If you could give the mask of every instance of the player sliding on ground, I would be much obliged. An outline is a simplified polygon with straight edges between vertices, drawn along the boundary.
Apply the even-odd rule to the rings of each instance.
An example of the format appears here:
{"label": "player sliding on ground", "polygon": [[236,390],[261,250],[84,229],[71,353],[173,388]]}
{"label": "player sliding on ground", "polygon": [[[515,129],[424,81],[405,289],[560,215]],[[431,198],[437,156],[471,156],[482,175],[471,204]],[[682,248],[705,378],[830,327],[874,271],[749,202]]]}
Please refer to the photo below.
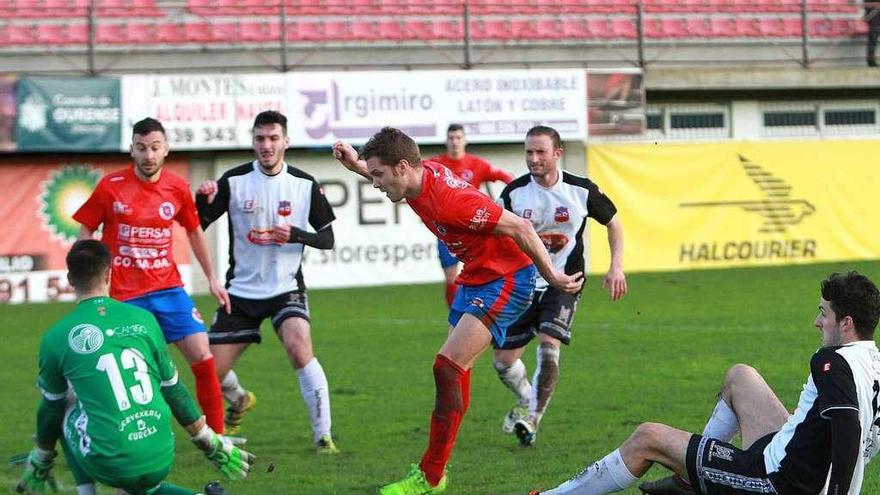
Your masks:
{"label": "player sliding on ground", "polygon": [[566,293],[577,293],[583,284],[582,272],[569,275],[555,269],[542,242],[529,222],[502,208],[485,195],[438,163],[422,161],[417,144],[400,130],[386,127],[372,137],[358,153],[348,144],[341,142],[334,143],[333,154],[346,168],[368,179],[394,203],[404,199],[431,232],[437,236],[465,266],[457,279],[461,287],[456,293],[448,317],[450,332],[435,359],[433,368],[436,387],[435,407],[431,419],[428,448],[419,464],[413,466],[406,478],[380,488],[381,495],[417,495],[443,493],[447,485],[446,467],[461,422],[470,403],[470,371],[475,361],[494,341],[500,344],[504,343],[507,327],[516,320],[529,305],[535,284],[535,267],[549,284]]}
{"label": "player sliding on ground", "polygon": [[[37,412],[36,445],[29,454],[25,471],[17,489],[21,493],[44,494],[47,490],[58,491],[52,473],[56,453],[55,446],[59,440],[77,486],[77,495],[97,495],[96,482],[123,490],[129,495],[192,495],[196,492],[162,481],[168,476],[174,459],[175,443],[171,427],[171,415],[189,432],[193,442],[222,473],[231,479],[246,477],[255,457],[214,433],[183,385],[178,382],[178,373],[167,351],[164,337],[154,316],[146,310],[109,298],[111,253],[105,246],[96,240],[80,240],[74,244],[67,256],[68,278],[76,293],[78,303],[74,310],[51,327],[43,336],[40,343],[38,384],[43,396]],[[224,495],[225,491],[214,484],[205,488],[208,495]]]}
{"label": "player sliding on ground", "polygon": [[[795,411],[790,414],[755,368],[740,364],[732,366],[725,375],[715,408],[702,434],[693,434],[658,423],[644,423],[616,450],[552,490],[531,493],[545,495],[599,495],[623,490],[634,484],[656,462],[676,472],[676,477],[644,484],[639,489],[652,494],[751,495],[757,494],[812,495],[823,493],[838,495],[856,495],[860,493],[865,466],[880,450],[880,414],[877,400],[880,389],[880,353],[874,341],[874,332],[880,317],[880,292],[870,280],[854,271],[847,274],[833,274],[821,283],[821,295],[814,324],[821,334],[821,347],[811,358],[809,375]],[[738,431],[741,435],[742,450],[729,443]]]}

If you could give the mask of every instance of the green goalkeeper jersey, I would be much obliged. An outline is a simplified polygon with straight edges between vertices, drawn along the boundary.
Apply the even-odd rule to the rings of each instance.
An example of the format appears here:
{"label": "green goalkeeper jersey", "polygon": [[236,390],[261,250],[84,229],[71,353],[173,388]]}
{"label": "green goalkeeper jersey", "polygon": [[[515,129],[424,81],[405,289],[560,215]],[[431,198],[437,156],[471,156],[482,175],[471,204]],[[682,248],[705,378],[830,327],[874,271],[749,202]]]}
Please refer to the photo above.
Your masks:
{"label": "green goalkeeper jersey", "polygon": [[72,312],[55,324],[43,335],[40,346],[38,384],[45,398],[51,401],[63,399],[69,390],[75,394],[75,401],[65,416],[63,433],[65,441],[74,455],[85,464],[99,470],[110,470],[119,476],[141,473],[171,465],[174,454],[174,438],[171,426],[171,412],[161,393],[160,387],[175,385],[178,379],[177,371],[168,354],[163,336],[156,320],[149,311],[105,297],[95,297],[81,301]]}

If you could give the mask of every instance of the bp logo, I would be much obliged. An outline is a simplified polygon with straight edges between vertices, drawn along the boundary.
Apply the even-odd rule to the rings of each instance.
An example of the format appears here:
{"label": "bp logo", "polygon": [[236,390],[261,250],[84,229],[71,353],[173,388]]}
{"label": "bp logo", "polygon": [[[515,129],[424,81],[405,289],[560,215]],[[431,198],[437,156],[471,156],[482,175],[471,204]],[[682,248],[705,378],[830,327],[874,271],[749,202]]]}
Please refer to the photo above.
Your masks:
{"label": "bp logo", "polygon": [[104,339],[102,331],[96,326],[89,324],[80,324],[71,329],[68,336],[69,347],[75,352],[79,354],[89,354],[95,352],[102,346]]}
{"label": "bp logo", "polygon": [[88,198],[100,178],[100,173],[86,164],[70,163],[52,172],[49,178],[41,184],[41,192],[37,199],[39,203],[39,213],[44,229],[48,231],[54,239],[63,242],[71,243],[76,240],[80,225],[71,217]]}

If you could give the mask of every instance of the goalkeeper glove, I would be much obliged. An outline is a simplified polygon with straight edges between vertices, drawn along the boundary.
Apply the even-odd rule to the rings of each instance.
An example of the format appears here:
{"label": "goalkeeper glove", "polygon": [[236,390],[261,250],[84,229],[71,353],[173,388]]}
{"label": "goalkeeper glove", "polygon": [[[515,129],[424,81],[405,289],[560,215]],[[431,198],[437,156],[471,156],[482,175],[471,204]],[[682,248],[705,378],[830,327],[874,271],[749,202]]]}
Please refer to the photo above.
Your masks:
{"label": "goalkeeper glove", "polygon": [[246,477],[255,459],[254,455],[240,448],[224,437],[219,436],[209,427],[205,425],[192,437],[192,441],[219,470],[228,478],[232,480]]}
{"label": "goalkeeper glove", "polygon": [[58,486],[56,481],[52,475],[51,470],[54,465],[54,460],[57,455],[56,450],[45,450],[35,446],[29,454],[27,458],[25,470],[20,481],[16,487],[16,491],[20,493],[25,493],[29,495],[42,495],[48,493],[47,488],[53,492],[58,492]]}

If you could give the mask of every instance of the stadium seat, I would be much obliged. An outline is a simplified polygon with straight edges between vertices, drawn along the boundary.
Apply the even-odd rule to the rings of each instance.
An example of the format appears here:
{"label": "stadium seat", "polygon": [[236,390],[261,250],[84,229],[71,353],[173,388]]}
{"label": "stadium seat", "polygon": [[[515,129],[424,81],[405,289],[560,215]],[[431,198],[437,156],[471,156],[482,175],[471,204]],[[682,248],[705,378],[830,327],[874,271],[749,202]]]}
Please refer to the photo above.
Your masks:
{"label": "stadium seat", "polygon": [[561,25],[563,34],[565,39],[585,39],[592,38],[590,31],[585,20],[576,18],[563,18]]}
{"label": "stadium seat", "polygon": [[589,18],[587,22],[588,37],[592,39],[613,39],[615,36],[611,24],[607,18]]}
{"label": "stadium seat", "polygon": [[383,20],[379,21],[378,29],[381,34],[382,39],[389,41],[402,41],[407,39],[406,30],[402,22],[398,19],[392,20]]}
{"label": "stadium seat", "polygon": [[611,19],[610,26],[615,38],[622,39],[633,39],[637,38],[637,30],[635,20],[630,17],[618,17]]}
{"label": "stadium seat", "polygon": [[186,42],[185,25],[178,23],[163,23],[156,26],[156,42],[164,44],[177,44]]}
{"label": "stadium seat", "polygon": [[546,40],[551,40],[562,39],[564,35],[561,22],[558,18],[556,19],[538,19],[535,24],[536,38]]}
{"label": "stadium seat", "polygon": [[186,42],[191,43],[208,43],[211,39],[211,35],[210,24],[207,22],[197,21],[199,22],[188,22],[184,24],[184,31]]}
{"label": "stadium seat", "polygon": [[119,23],[109,24],[102,23],[97,25],[95,37],[98,44],[123,44],[127,42],[127,36],[124,25]]}
{"label": "stadium seat", "polygon": [[433,22],[431,31],[435,40],[454,40],[459,41],[464,39],[464,27],[461,21],[455,20],[439,20]]}

